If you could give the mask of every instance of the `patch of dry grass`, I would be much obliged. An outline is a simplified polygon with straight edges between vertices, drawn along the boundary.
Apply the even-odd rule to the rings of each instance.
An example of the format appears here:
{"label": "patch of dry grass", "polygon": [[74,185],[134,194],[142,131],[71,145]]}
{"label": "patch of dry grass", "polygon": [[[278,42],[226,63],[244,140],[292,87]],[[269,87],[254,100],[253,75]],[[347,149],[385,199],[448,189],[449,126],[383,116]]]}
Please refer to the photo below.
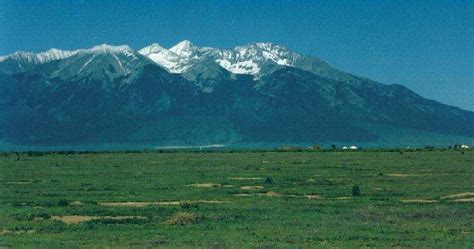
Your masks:
{"label": "patch of dry grass", "polygon": [[265,187],[258,185],[254,185],[256,186],[241,186],[240,189],[247,190],[257,190],[262,189]]}
{"label": "patch of dry grass", "polygon": [[36,233],[36,230],[28,229],[30,230],[12,230],[4,229],[0,231],[0,235],[4,235],[13,234],[17,235],[22,234],[31,234]]}
{"label": "patch of dry grass", "polygon": [[61,221],[67,224],[75,224],[88,221],[102,219],[118,220],[135,219],[146,219],[146,217],[140,216],[94,216],[74,215],[67,215],[65,216],[51,216],[51,219]]}
{"label": "patch of dry grass", "polygon": [[461,199],[470,198],[474,197],[474,192],[463,192],[465,193],[461,193],[450,195],[444,196],[439,199]]}
{"label": "patch of dry grass", "polygon": [[315,199],[319,199],[322,197],[318,195],[309,194],[311,195],[302,195],[286,194],[282,194],[277,192],[271,191],[267,191],[269,192],[261,193],[240,193],[234,194],[234,196],[239,197],[246,197],[257,196],[276,197],[287,197],[300,198]]}
{"label": "patch of dry grass", "polygon": [[235,180],[261,180],[264,178],[260,177],[228,177],[228,179]]}
{"label": "patch of dry grass", "polygon": [[202,216],[199,216],[192,213],[184,212],[179,212],[175,214],[166,221],[165,220],[165,224],[172,225],[181,225],[194,224],[202,222],[203,218]]}
{"label": "patch of dry grass", "polygon": [[472,198],[468,198],[456,199],[452,201],[459,202],[474,202],[474,197],[470,197]]}
{"label": "patch of dry grass", "polygon": [[436,200],[432,200],[420,199],[404,199],[406,200],[401,200],[402,203],[437,203],[440,201]]}
{"label": "patch of dry grass", "polygon": [[227,201],[213,200],[181,200],[179,201],[167,201],[145,202],[102,202],[98,204],[103,206],[120,207],[144,207],[152,205],[165,206],[181,205],[182,203],[199,204],[219,204],[232,203]]}
{"label": "patch of dry grass", "polygon": [[386,174],[387,176],[396,177],[406,177],[413,176],[413,174],[396,173],[395,173],[389,173],[391,174]]}
{"label": "patch of dry grass", "polygon": [[337,197],[334,199],[339,200],[349,200],[353,198],[350,196],[339,196],[341,197]]}
{"label": "patch of dry grass", "polygon": [[9,181],[11,182],[6,182],[6,184],[13,185],[18,185],[29,184],[32,182],[28,181]]}
{"label": "patch of dry grass", "polygon": [[193,183],[195,184],[191,184],[187,185],[187,186],[199,188],[215,188],[222,187],[222,185],[221,184],[213,183]]}
{"label": "patch of dry grass", "polygon": [[84,204],[82,202],[78,201],[74,201],[68,204],[71,206],[81,206]]}

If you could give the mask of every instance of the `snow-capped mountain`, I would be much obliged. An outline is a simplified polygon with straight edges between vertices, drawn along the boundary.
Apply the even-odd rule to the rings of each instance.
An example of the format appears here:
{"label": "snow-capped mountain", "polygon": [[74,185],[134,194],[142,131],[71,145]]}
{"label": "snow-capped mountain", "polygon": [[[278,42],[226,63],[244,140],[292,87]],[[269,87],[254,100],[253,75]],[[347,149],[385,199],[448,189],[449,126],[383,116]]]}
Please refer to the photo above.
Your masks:
{"label": "snow-capped mountain", "polygon": [[[139,50],[138,53],[148,58],[171,73],[180,74],[184,74],[190,71],[194,67],[198,67],[202,68],[203,63],[215,62],[218,65],[230,73],[240,75],[250,75],[257,79],[263,76],[271,73],[281,67],[295,67],[303,70],[312,72],[320,76],[340,80],[358,80],[336,69],[319,59],[314,57],[301,55],[290,50],[282,46],[270,43],[256,43],[243,46],[239,46],[232,49],[226,49],[206,47],[198,47],[186,39],[168,49],[161,46],[157,43],[152,44]],[[43,64],[51,61],[63,59],[76,55],[91,53],[125,53],[130,56],[134,54],[134,50],[127,46],[113,46],[104,44],[88,49],[82,49],[71,51],[52,49],[36,54],[28,52],[18,52],[6,56],[0,57],[0,61],[12,61],[14,65],[11,70],[24,70],[28,69],[29,64]]]}
{"label": "snow-capped mountain", "polygon": [[20,51],[14,53],[9,55],[4,56],[0,56],[0,62],[9,59],[19,61],[23,61],[28,62],[34,64],[43,64],[51,61],[63,59],[70,57],[77,54],[84,53],[110,53],[131,52],[133,51],[130,47],[125,45],[119,46],[115,46],[104,44],[96,46],[89,49],[82,49],[70,51],[53,48],[47,51],[36,53]]}
{"label": "snow-capped mountain", "polygon": [[88,49],[69,51],[53,49],[40,53],[17,52],[0,58],[0,141],[23,144],[103,143],[112,142],[160,144],[253,143],[315,143],[329,141],[345,141],[366,142],[395,137],[407,131],[423,134],[414,139],[424,142],[429,140],[433,134],[474,138],[474,113],[426,99],[400,85],[386,85],[340,71],[320,59],[296,53],[282,46],[269,43],[256,43],[229,49],[199,47],[186,40],[168,49],[154,43],[138,51],[126,46],[99,45]]}
{"label": "snow-capped mountain", "polygon": [[[24,52],[16,52],[10,55],[4,56],[1,61],[0,71],[13,72],[24,72],[29,70],[34,66],[38,66],[52,62],[57,62],[59,69],[55,73],[64,77],[75,77],[86,72],[92,68],[97,71],[97,66],[104,66],[104,61],[100,61],[109,56],[108,64],[112,64],[114,74],[128,74],[143,64],[144,57],[140,54],[126,45],[115,46],[103,44],[87,49],[82,49],[70,51],[55,49],[54,48],[47,51],[38,53]],[[148,63],[149,61],[145,59]]]}
{"label": "snow-capped mountain", "polygon": [[[127,75],[133,72],[147,63],[141,55],[126,45],[118,46],[113,46],[105,44],[95,46],[90,49],[78,50],[74,52],[78,55],[75,57],[71,57],[71,63],[74,62],[76,68],[78,68],[76,74],[95,70],[98,68],[108,66],[103,72],[109,73],[109,75],[113,74],[118,75]],[[64,66],[71,68],[70,63]]]}
{"label": "snow-capped mountain", "polygon": [[172,51],[164,48],[159,45],[160,44],[155,43],[142,49],[138,52],[145,56],[146,56],[167,70],[172,73],[183,73],[187,71],[190,67],[189,58],[181,55],[179,55]]}
{"label": "snow-capped mountain", "polygon": [[256,75],[263,74],[262,69],[264,65],[269,63],[278,65],[289,66],[294,66],[295,63],[301,56],[288,50],[289,49],[270,43],[257,43],[244,46],[240,46],[233,49],[220,49],[205,47],[201,48],[196,46],[186,39],[169,49],[166,49],[155,43],[140,50],[140,53],[148,57],[165,68],[170,72],[175,73],[184,73],[197,63],[203,60],[207,61],[212,60],[228,71],[235,74],[241,74]]}
{"label": "snow-capped mountain", "polygon": [[255,43],[236,47],[232,49],[226,49],[206,47],[199,47],[193,44],[189,40],[185,40],[168,49],[164,48],[156,43],[142,49],[139,52],[167,70],[172,73],[182,74],[190,71],[192,67],[202,66],[202,62],[208,63],[212,61],[232,74],[241,75],[251,75],[256,80],[275,71],[283,67],[293,67],[312,72],[320,76],[338,80],[342,80],[360,83],[360,79],[354,77],[338,70],[318,58],[302,55],[294,52],[285,47],[268,42],[264,43]]}
{"label": "snow-capped mountain", "polygon": [[256,75],[263,74],[262,67],[267,63],[285,66],[294,66],[295,61],[299,59],[301,56],[288,50],[289,49],[270,43],[256,43],[245,46],[240,46],[230,50],[221,50],[214,55],[217,63],[229,71],[236,74],[245,74]]}
{"label": "snow-capped mountain", "polygon": [[79,51],[67,51],[53,48],[47,51],[35,54],[35,53],[19,51],[7,56],[2,56],[4,57],[0,59],[0,61],[5,61],[3,60],[10,59],[20,61],[24,61],[30,63],[36,64],[40,64],[55,60],[57,60],[67,58],[77,53]]}

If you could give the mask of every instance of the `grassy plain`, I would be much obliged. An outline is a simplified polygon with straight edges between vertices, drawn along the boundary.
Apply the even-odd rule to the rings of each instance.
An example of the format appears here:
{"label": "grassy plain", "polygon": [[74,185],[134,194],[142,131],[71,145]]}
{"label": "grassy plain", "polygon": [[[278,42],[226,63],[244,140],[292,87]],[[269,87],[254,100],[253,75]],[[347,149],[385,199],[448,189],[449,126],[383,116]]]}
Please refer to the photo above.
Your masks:
{"label": "grassy plain", "polygon": [[[389,152],[360,151],[356,152],[270,152],[146,153],[22,154],[19,161],[14,153],[0,155],[0,247],[62,248],[95,247],[153,248],[158,247],[213,247],[217,248],[240,247],[264,248],[321,247],[339,248],[356,247],[405,247],[474,248],[474,151],[448,151]],[[359,185],[361,196],[351,196],[354,185]]]}

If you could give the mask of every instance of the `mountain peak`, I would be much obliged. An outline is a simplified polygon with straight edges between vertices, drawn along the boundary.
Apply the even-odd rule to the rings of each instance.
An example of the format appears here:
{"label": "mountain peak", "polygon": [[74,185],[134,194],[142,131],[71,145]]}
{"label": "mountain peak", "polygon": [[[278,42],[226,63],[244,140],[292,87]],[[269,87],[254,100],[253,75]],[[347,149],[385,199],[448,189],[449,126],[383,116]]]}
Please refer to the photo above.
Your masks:
{"label": "mountain peak", "polygon": [[36,57],[40,63],[43,63],[54,60],[63,59],[71,56],[77,53],[77,51],[69,51],[52,48],[47,51],[36,54]]}
{"label": "mountain peak", "polygon": [[18,51],[12,54],[0,58],[0,62],[8,58],[19,61],[25,61],[29,63],[36,64],[40,64],[55,60],[62,59],[66,58],[75,54],[78,51],[68,51],[52,48],[47,51],[41,52],[36,54],[31,52]]}
{"label": "mountain peak", "polygon": [[153,43],[139,50],[142,51],[148,51],[149,53],[162,51],[164,50],[168,50],[160,45],[161,44],[155,43]]}
{"label": "mountain peak", "polygon": [[263,49],[268,49],[275,46],[279,46],[277,45],[276,45],[270,42],[257,42],[259,43],[255,43],[255,47],[256,46]]}
{"label": "mountain peak", "polygon": [[178,55],[182,57],[191,57],[197,48],[197,47],[188,40],[183,40],[171,48],[170,47],[169,51],[173,52]]}

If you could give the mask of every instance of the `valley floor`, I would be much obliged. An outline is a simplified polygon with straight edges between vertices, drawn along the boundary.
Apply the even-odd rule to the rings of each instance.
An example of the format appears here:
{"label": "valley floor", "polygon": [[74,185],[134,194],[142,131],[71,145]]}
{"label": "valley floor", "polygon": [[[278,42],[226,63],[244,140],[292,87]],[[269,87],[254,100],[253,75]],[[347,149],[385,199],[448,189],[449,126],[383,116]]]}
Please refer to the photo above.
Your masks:
{"label": "valley floor", "polygon": [[[474,151],[451,151],[387,152],[271,152],[145,153],[21,154],[19,160],[14,153],[0,154],[0,247],[45,248],[106,247],[144,248],[151,247],[213,247],[217,248],[238,247],[276,248],[309,247],[401,247],[474,248]],[[359,187],[361,196],[353,196],[354,185]]]}

